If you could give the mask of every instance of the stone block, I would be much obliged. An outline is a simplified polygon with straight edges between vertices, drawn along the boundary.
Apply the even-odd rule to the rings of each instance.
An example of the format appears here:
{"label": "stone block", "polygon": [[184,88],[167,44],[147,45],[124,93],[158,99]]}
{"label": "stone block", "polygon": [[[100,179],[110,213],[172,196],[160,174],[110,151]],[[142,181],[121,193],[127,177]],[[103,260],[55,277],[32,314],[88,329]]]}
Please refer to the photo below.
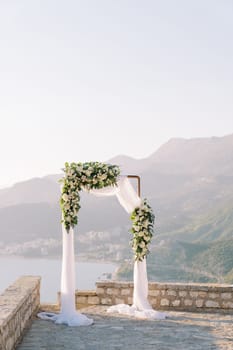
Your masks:
{"label": "stone block", "polygon": [[157,298],[150,298],[149,301],[152,306],[155,307],[159,304]]}
{"label": "stone block", "polygon": [[87,303],[88,298],[85,296],[77,296],[76,299],[76,304],[82,304],[86,305]]}
{"label": "stone block", "polygon": [[225,293],[221,293],[221,298],[224,299],[232,299],[232,294],[231,293],[223,292]]}
{"label": "stone block", "polygon": [[100,304],[105,305],[112,305],[112,299],[110,298],[102,297],[104,298],[100,298]]}
{"label": "stone block", "polygon": [[149,290],[148,292],[148,296],[159,296],[160,294],[160,290]]}
{"label": "stone block", "polygon": [[209,308],[219,308],[220,306],[218,302],[212,300],[208,300],[205,302],[205,306]]}
{"label": "stone block", "polygon": [[108,295],[113,295],[114,294],[114,290],[111,288],[107,288],[106,293]]}
{"label": "stone block", "polygon": [[179,291],[179,296],[182,297],[186,297],[187,295],[187,291]]}
{"label": "stone block", "polygon": [[218,293],[210,293],[209,292],[208,297],[212,299],[216,299],[220,296],[219,295]]}
{"label": "stone block", "polygon": [[89,305],[99,305],[100,299],[98,296],[89,296],[87,299],[88,306]]}
{"label": "stone block", "polygon": [[126,301],[124,299],[120,298],[115,298],[115,304],[126,304]]}
{"label": "stone block", "polygon": [[177,294],[178,293],[174,290],[168,290],[167,293],[168,296],[176,296]]}
{"label": "stone block", "polygon": [[198,296],[198,292],[196,291],[190,291],[189,293],[191,298],[197,298]]}
{"label": "stone block", "polygon": [[209,294],[205,291],[202,291],[198,292],[198,297],[201,298],[206,298],[208,295]]}
{"label": "stone block", "polygon": [[171,302],[172,306],[176,307],[180,306],[181,302],[180,300],[174,300]]}
{"label": "stone block", "polygon": [[129,296],[128,299],[128,303],[126,304],[132,305],[133,303],[133,298]]}
{"label": "stone block", "polygon": [[97,287],[96,290],[97,295],[104,295],[105,293],[105,288],[99,287]]}
{"label": "stone block", "polygon": [[203,307],[204,301],[203,299],[199,299],[195,301],[195,303],[196,307],[200,308]]}
{"label": "stone block", "polygon": [[122,288],[121,293],[122,296],[126,296],[130,295],[130,289],[123,289]]}
{"label": "stone block", "polygon": [[193,300],[189,299],[185,299],[184,301],[184,305],[187,306],[192,306],[193,304]]}
{"label": "stone block", "polygon": [[169,306],[169,300],[164,298],[162,300],[161,298],[160,305],[163,306]]}
{"label": "stone block", "polygon": [[222,307],[225,308],[229,309],[233,309],[233,302],[228,301],[224,301],[222,304]]}

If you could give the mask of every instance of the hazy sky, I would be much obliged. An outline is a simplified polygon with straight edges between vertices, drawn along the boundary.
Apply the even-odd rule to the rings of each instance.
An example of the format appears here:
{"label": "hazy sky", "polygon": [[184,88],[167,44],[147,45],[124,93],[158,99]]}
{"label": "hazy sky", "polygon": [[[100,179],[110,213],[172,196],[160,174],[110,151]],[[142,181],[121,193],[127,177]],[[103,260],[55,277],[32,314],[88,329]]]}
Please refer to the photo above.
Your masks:
{"label": "hazy sky", "polygon": [[37,0],[0,0],[0,147],[1,170],[0,175],[0,187],[33,177],[59,172],[65,161],[87,161],[92,160],[105,161],[118,154],[123,154],[137,158],[147,157],[172,137],[198,137],[221,136],[233,133],[233,0],[227,0]]}

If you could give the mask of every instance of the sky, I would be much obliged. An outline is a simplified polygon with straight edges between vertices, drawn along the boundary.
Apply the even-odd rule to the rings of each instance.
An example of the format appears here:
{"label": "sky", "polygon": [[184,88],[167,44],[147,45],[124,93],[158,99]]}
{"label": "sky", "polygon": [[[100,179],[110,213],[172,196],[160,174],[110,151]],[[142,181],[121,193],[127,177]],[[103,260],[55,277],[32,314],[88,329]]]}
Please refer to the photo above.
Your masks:
{"label": "sky", "polygon": [[107,161],[113,157],[122,154],[135,158],[147,158],[172,137],[186,138],[220,136],[233,133],[233,0],[84,0],[0,0],[0,157],[1,161],[0,188],[31,178],[60,173],[65,162]]}

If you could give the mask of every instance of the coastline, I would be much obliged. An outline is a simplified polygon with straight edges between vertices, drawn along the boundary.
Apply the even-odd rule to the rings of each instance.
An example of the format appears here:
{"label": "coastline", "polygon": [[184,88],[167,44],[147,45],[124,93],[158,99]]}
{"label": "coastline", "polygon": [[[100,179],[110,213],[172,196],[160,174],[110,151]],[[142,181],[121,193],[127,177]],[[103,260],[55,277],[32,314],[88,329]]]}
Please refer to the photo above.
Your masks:
{"label": "coastline", "polygon": [[[25,260],[37,260],[35,259],[42,260],[62,260],[62,256],[52,256],[46,255],[40,256],[42,255],[34,256],[17,255],[11,254],[3,254],[5,255],[0,255],[0,259],[5,258],[13,258]],[[99,263],[108,264],[119,265],[119,262],[115,262],[114,260],[100,260],[91,258],[91,259],[86,258],[78,256],[75,257],[75,262],[94,263]]]}

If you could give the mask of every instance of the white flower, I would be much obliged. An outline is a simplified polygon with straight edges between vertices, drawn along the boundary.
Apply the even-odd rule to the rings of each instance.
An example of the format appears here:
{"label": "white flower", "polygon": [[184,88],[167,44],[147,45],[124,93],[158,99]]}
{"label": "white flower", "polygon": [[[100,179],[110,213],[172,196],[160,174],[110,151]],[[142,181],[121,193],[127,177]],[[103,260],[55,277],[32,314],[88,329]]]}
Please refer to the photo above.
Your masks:
{"label": "white flower", "polygon": [[100,181],[101,180],[105,180],[107,177],[107,175],[105,174],[103,174],[99,176]]}
{"label": "white flower", "polygon": [[69,198],[67,194],[65,192],[62,196],[62,198],[65,202],[69,200]]}
{"label": "white flower", "polygon": [[74,170],[73,169],[69,169],[67,173],[67,176],[72,177],[74,173]]}
{"label": "white flower", "polygon": [[149,209],[147,205],[143,205],[141,208],[143,211],[148,212],[149,212]]}
{"label": "white flower", "polygon": [[145,246],[145,242],[143,240],[139,245],[139,247],[144,248]]}
{"label": "white flower", "polygon": [[143,226],[146,228],[147,228],[149,224],[149,220],[147,219],[143,222]]}

